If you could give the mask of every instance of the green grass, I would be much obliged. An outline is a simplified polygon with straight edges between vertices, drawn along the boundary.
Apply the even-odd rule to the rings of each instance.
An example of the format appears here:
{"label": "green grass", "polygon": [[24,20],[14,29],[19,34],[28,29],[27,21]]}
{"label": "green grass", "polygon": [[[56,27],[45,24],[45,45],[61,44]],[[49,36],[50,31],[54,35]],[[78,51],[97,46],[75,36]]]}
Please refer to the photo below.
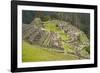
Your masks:
{"label": "green grass", "polygon": [[44,23],[45,27],[45,28],[48,32],[53,31],[51,32],[56,32],[60,30],[57,26],[56,28],[56,24],[50,21],[48,21]]}
{"label": "green grass", "polygon": [[79,59],[77,57],[73,55],[69,55],[68,53],[68,55],[66,54],[53,51],[47,50],[51,48],[44,48],[37,45],[31,45],[27,42],[23,41],[23,45],[22,54],[22,62],[31,62],[44,61],[50,61],[63,60],[74,60]]}
{"label": "green grass", "polygon": [[89,41],[86,35],[82,32],[81,31],[80,38],[81,43],[85,44]]}
{"label": "green grass", "polygon": [[70,37],[62,30],[58,32],[61,39],[61,40],[66,41],[70,39]]}

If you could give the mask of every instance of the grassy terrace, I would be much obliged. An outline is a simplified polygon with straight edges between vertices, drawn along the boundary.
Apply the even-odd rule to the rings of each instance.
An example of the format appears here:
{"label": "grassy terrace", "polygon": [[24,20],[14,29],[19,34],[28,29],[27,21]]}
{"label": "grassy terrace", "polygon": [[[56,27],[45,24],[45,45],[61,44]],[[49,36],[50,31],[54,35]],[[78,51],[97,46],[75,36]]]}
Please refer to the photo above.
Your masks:
{"label": "grassy terrace", "polygon": [[[52,21],[46,21],[48,22],[44,22],[44,25],[43,23],[45,31],[49,32],[53,32],[57,33],[58,37],[62,40],[59,41],[63,44],[62,46],[64,49],[64,53],[57,52],[53,51],[56,49],[52,47],[53,48],[42,47],[37,44],[38,45],[32,44],[32,45],[25,41],[23,41],[22,57],[22,61],[25,62],[30,62],[45,61],[54,61],[59,60],[57,61],[62,60],[75,60],[79,59],[76,55],[68,54],[66,53],[69,52],[74,52],[75,51],[74,47],[70,46],[70,44],[64,42],[70,39],[70,36],[63,31],[65,30],[60,29],[62,28],[57,27],[56,23]],[[83,43],[83,45],[85,41],[86,42],[88,40],[85,34],[84,33],[82,34],[81,32],[79,39],[80,39],[80,43]],[[80,53],[85,56],[87,57],[88,55],[85,49],[83,49]],[[49,37],[48,36],[43,44],[44,45],[48,45],[47,40],[48,42]]]}
{"label": "grassy terrace", "polygon": [[22,55],[22,61],[25,62],[30,62],[43,61],[50,61],[63,60],[74,60],[79,59],[77,57],[73,55],[68,55],[70,54],[66,55],[68,54],[65,55],[64,53],[60,53],[48,50],[49,49],[51,48],[47,48],[41,47],[37,45],[31,45],[28,43],[24,41],[23,40],[23,44]]}

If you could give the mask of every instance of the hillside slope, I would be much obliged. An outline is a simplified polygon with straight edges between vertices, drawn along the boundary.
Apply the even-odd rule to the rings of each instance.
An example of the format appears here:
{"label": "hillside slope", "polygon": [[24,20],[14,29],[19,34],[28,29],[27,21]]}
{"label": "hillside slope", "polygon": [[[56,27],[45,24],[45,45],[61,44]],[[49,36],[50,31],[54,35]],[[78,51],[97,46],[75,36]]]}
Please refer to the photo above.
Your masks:
{"label": "hillside slope", "polygon": [[[61,54],[61,53],[65,55],[68,55],[68,54],[73,55],[78,57],[78,59],[88,59],[89,57],[90,50],[89,45],[89,40],[84,32],[72,25],[68,22],[57,20],[53,20],[42,22],[41,19],[37,18],[35,19],[29,24],[23,24],[23,40],[27,42],[29,44],[34,46],[37,45],[41,47],[42,48],[46,48],[48,50],[49,48],[49,52],[51,52],[50,50],[56,51],[54,52],[57,53]],[[62,60],[65,58],[60,59]],[[25,44],[22,45],[25,46]],[[46,53],[45,55],[47,55]],[[65,56],[67,57],[69,56]]]}

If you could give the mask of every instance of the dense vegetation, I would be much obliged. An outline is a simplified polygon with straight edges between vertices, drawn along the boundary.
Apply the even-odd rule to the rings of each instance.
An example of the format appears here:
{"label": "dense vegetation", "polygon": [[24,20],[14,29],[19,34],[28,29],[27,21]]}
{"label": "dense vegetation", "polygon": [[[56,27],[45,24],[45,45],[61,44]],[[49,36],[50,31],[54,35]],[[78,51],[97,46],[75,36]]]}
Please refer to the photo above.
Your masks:
{"label": "dense vegetation", "polygon": [[42,22],[43,21],[53,20],[54,18],[54,20],[57,19],[69,22],[73,25],[80,29],[80,30],[84,31],[84,34],[85,32],[88,38],[90,37],[90,14],[88,13],[75,13],[61,12],[50,12],[36,11],[29,11],[23,10],[23,14],[22,12],[23,16],[22,18],[23,20],[23,24],[30,24],[35,17],[37,17],[41,18]]}
{"label": "dense vegetation", "polygon": [[23,17],[22,15],[23,23],[23,52],[23,62],[36,61],[43,61],[60,60],[65,60],[82,59],[89,59],[90,50],[89,39],[90,28],[89,27],[90,23],[89,19],[90,20],[89,14],[85,13],[71,13],[55,12],[51,12],[33,11],[23,11]]}

